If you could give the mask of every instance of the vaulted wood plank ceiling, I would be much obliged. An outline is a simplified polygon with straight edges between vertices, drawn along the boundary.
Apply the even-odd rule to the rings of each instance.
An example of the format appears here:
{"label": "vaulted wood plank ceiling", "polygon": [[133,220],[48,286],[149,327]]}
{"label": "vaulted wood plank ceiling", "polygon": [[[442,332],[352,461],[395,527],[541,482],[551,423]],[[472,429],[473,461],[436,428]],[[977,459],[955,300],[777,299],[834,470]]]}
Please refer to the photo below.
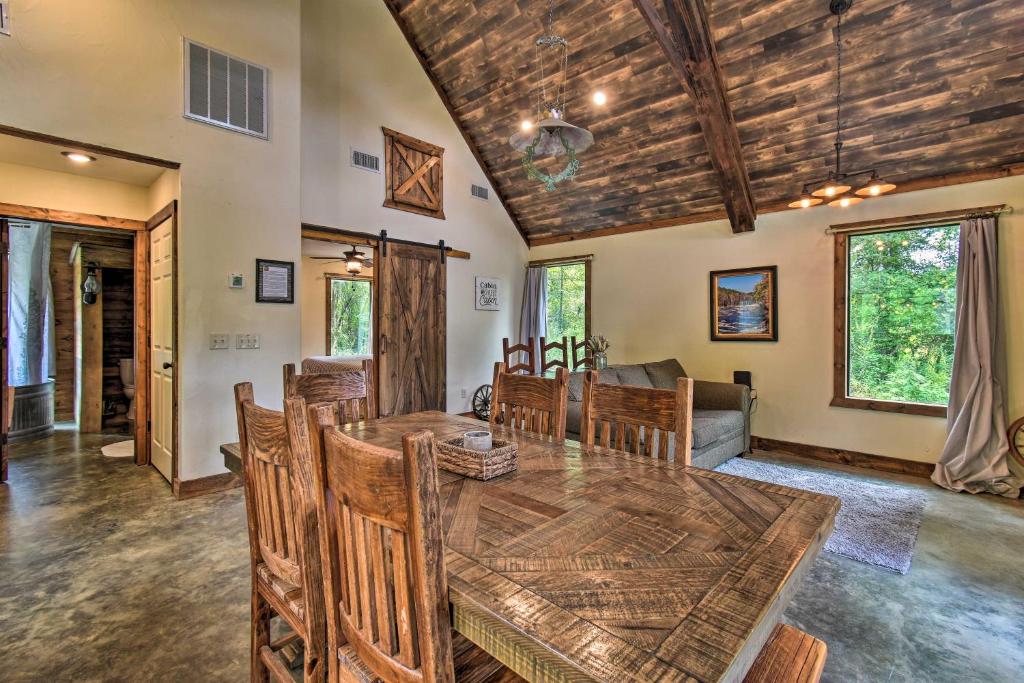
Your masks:
{"label": "vaulted wood plank ceiling", "polygon": [[[593,131],[596,145],[580,155],[582,170],[575,180],[551,192],[527,178],[507,138],[530,113],[535,70],[533,42],[542,33],[547,4],[540,0],[386,0],[437,85],[515,219],[534,244],[623,227],[635,229],[725,216],[719,186],[692,104],[632,0],[556,0],[554,30],[569,40],[570,95],[566,119]],[[948,183],[948,176],[998,169],[1020,172],[1024,163],[1024,3],[1019,0],[856,0],[843,22],[843,80],[844,166],[849,169],[872,167],[903,187]],[[825,174],[833,163],[835,84],[834,20],[824,0],[704,0],[758,212],[777,210],[799,193],[802,183]],[[589,96],[598,88],[610,96],[606,107],[593,106]],[[652,1],[664,14],[662,0]]]}

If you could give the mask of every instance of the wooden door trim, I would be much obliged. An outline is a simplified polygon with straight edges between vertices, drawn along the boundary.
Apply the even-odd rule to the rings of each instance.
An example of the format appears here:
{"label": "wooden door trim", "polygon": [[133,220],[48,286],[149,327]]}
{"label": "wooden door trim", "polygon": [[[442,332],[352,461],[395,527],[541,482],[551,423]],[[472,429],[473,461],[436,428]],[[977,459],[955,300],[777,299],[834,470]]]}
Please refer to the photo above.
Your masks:
{"label": "wooden door trim", "polygon": [[117,149],[74,140],[4,125],[0,125],[0,134],[6,135],[81,151],[171,169],[180,169],[180,163],[155,157],[141,155]]}
{"label": "wooden door trim", "polygon": [[0,216],[78,227],[94,227],[120,230],[141,231],[146,229],[146,222],[132,219],[60,210],[6,203],[0,203]]}

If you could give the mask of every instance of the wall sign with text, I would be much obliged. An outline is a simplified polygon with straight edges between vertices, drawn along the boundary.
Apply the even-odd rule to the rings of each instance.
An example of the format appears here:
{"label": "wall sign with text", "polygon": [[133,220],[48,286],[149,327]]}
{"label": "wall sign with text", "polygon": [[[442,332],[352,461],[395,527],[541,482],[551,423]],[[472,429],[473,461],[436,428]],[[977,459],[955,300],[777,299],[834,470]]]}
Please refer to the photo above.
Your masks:
{"label": "wall sign with text", "polygon": [[255,301],[259,303],[294,303],[294,262],[256,259],[256,296]]}
{"label": "wall sign with text", "polygon": [[500,279],[496,278],[476,276],[475,281],[475,310],[482,310],[497,311],[501,309],[501,292]]}

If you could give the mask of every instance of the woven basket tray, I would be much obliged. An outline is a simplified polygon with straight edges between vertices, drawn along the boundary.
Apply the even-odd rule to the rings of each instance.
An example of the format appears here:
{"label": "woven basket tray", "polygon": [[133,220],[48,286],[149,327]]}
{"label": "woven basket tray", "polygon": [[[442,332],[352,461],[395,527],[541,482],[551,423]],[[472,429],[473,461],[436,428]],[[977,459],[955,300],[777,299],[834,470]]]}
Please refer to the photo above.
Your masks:
{"label": "woven basket tray", "polygon": [[438,455],[438,467],[447,471],[480,480],[488,480],[515,470],[518,466],[517,443],[501,439],[493,439],[491,450],[485,452],[463,448],[463,437],[458,437],[446,440],[437,440],[435,444]]}

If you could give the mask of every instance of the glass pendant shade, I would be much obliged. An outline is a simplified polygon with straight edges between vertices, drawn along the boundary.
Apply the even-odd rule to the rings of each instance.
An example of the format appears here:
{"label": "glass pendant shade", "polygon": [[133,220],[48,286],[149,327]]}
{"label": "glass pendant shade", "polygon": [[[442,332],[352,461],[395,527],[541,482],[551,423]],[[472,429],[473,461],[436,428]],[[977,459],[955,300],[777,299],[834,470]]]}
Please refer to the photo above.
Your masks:
{"label": "glass pendant shade", "polygon": [[863,197],[871,197],[880,195],[891,191],[895,189],[896,185],[879,178],[872,178],[868,184],[856,190],[856,194]]}
{"label": "glass pendant shade", "polygon": [[855,195],[847,194],[839,195],[827,203],[828,205],[833,207],[844,208],[854,205],[863,201],[863,198]]}
{"label": "glass pendant shade", "polygon": [[814,196],[806,193],[802,194],[800,199],[790,203],[788,208],[808,208],[822,203],[823,199]]}
{"label": "glass pendant shade", "polygon": [[842,181],[830,180],[823,185],[812,192],[813,197],[830,198],[838,196],[850,191],[851,187]]}
{"label": "glass pendant shade", "polygon": [[358,259],[352,258],[347,261],[346,266],[346,271],[350,274],[360,274],[362,271],[362,262]]}

